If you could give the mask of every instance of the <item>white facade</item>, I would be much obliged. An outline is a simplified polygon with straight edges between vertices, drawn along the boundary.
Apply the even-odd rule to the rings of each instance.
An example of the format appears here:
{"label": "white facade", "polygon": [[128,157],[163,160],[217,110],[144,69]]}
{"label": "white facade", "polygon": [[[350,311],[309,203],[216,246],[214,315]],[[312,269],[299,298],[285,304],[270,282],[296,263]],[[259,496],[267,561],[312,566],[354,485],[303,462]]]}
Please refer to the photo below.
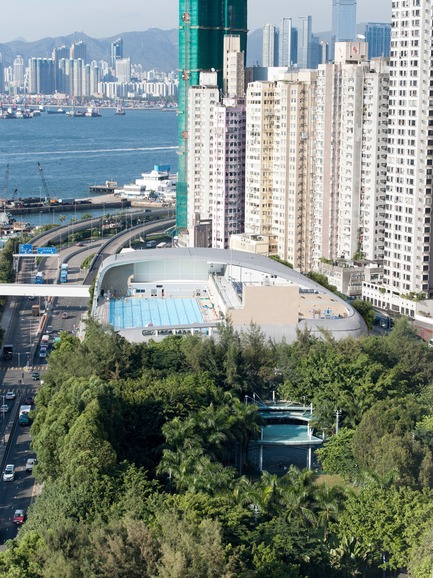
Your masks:
{"label": "white facade", "polygon": [[263,28],[263,37],[262,60],[262,67],[272,67],[277,65],[276,55],[278,52],[278,31],[277,27],[273,24],[265,24]]}
{"label": "white facade", "polygon": [[246,200],[245,233],[266,236],[270,239],[269,251],[292,263],[295,268],[304,271],[310,269],[311,209],[314,131],[313,127],[316,72],[302,71],[296,74],[286,74],[287,80],[274,82],[258,82],[250,84],[247,93]]}
{"label": "white facade", "polygon": [[224,81],[224,95],[230,97],[236,97],[240,98],[245,96],[245,79],[244,54],[240,49],[240,35],[226,35],[224,38],[224,69],[223,73]]}
{"label": "white facade", "polygon": [[215,142],[211,136],[215,134],[215,110],[219,100],[219,92],[216,73],[207,73],[200,76],[201,85],[191,87],[189,91],[188,156],[188,222],[191,227],[197,213],[205,220],[211,217],[213,204],[212,193],[215,168],[213,162],[215,154],[214,148]]}
{"label": "white facade", "polygon": [[429,297],[433,295],[431,218],[432,200],[433,140],[430,136],[433,116],[433,101],[431,97],[431,79],[433,75],[433,65],[430,56],[433,36],[432,31],[432,0],[410,0],[393,3],[390,62],[388,177],[386,206],[387,212],[385,246],[384,282],[392,302],[401,294],[422,293]]}
{"label": "white facade", "polygon": [[211,184],[212,212],[212,247],[224,249],[229,247],[230,236],[244,231],[245,175],[245,150],[246,116],[245,105],[239,103],[234,99],[227,99],[215,108],[215,129],[213,135],[214,146],[213,150],[214,154],[212,162],[214,173]]}
{"label": "white facade", "polygon": [[316,141],[313,210],[313,263],[317,264],[322,257],[333,260],[365,256],[372,260],[382,258],[384,230],[384,186],[387,138],[388,82],[388,68],[383,60],[372,64],[366,62],[367,46],[364,42],[336,43],[334,64],[319,65],[318,74],[316,109]]}

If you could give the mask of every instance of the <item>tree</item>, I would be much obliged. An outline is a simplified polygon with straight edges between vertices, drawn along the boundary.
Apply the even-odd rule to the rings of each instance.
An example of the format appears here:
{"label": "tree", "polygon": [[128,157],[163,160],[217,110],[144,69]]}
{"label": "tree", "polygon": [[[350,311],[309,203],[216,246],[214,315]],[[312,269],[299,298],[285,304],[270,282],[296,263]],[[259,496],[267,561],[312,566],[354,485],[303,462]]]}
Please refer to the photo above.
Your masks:
{"label": "tree", "polygon": [[332,436],[328,439],[323,447],[315,452],[325,472],[332,475],[336,474],[340,475],[347,480],[354,480],[359,474],[359,469],[353,454],[352,443],[352,439],[355,431],[347,428],[342,428],[337,435]]}
{"label": "tree", "polygon": [[229,578],[237,575],[230,570],[230,557],[226,561],[221,535],[221,525],[216,521],[205,519],[196,524],[190,522],[184,517],[180,517],[174,512],[168,511],[158,517],[156,535],[161,544],[161,556],[158,566],[157,577],[162,578],[213,578],[217,576],[223,578]]}
{"label": "tree", "polygon": [[375,317],[375,313],[373,307],[369,302],[358,299],[351,302],[352,307],[362,316],[369,330],[372,330],[373,324]]}

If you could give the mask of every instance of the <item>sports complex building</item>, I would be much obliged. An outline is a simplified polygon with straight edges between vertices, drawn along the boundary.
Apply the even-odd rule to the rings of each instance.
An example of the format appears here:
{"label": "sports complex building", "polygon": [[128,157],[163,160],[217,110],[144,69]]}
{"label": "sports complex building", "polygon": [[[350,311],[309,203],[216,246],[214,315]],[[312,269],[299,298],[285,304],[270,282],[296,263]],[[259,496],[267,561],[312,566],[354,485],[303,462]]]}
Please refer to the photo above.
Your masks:
{"label": "sports complex building", "polygon": [[284,340],[290,342],[296,339],[297,331],[307,329],[319,337],[325,330],[338,339],[361,336],[367,332],[363,319],[348,303],[301,274],[269,258],[239,251],[214,249],[186,248],[170,248],[124,252],[105,259],[100,267],[96,280],[91,314],[102,323],[110,325],[130,342],[139,342],[151,339],[159,340],[170,334],[199,333],[213,335],[220,324],[230,319],[236,331],[247,330],[252,322],[258,325],[266,336],[277,342]]}

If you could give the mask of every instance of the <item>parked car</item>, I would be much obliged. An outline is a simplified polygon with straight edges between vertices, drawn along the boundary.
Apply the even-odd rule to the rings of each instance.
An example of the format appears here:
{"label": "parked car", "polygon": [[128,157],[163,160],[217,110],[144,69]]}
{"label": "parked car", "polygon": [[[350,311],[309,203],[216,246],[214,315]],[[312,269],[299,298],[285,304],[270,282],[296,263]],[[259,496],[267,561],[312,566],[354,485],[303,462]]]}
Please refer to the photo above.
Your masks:
{"label": "parked car", "polygon": [[5,395],[5,399],[8,400],[14,400],[16,396],[16,393],[12,391],[8,391]]}
{"label": "parked car", "polygon": [[37,465],[37,459],[35,458],[28,458],[26,462],[26,469],[25,467],[26,472],[32,472],[34,466]]}
{"label": "parked car", "polygon": [[15,466],[12,464],[7,464],[3,473],[3,481],[14,481],[15,477]]}
{"label": "parked car", "polygon": [[32,379],[35,380],[35,381],[40,379],[40,373],[38,371],[34,371],[32,374]]}
{"label": "parked car", "polygon": [[2,404],[0,407],[0,413],[4,413],[3,414],[8,412],[9,410],[9,406],[6,404]]}
{"label": "parked car", "polygon": [[24,510],[18,509],[16,510],[15,510],[13,518],[13,523],[18,525],[22,525],[25,522],[26,518],[26,513]]}

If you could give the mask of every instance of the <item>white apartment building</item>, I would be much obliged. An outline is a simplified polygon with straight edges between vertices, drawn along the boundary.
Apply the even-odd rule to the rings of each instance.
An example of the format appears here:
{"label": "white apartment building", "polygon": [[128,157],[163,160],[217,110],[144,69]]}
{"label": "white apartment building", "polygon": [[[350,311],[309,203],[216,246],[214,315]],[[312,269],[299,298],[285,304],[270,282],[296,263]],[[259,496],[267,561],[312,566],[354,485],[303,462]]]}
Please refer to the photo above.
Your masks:
{"label": "white apartment building", "polygon": [[244,232],[245,180],[245,153],[246,113],[245,104],[234,99],[224,99],[223,103],[215,106],[215,128],[212,137],[214,143],[212,165],[214,173],[211,185],[212,212],[212,248],[229,249],[230,236]]}
{"label": "white apartment building", "polygon": [[[257,235],[272,235],[273,229],[273,205],[274,140],[275,108],[275,98],[276,82],[253,82],[248,85],[246,102],[247,108],[246,134],[245,215],[245,233]],[[275,239],[271,244],[270,252],[276,252]]]}
{"label": "white apartment building", "polygon": [[249,85],[247,92],[246,198],[245,233],[269,237],[269,254],[276,254],[292,263],[295,268],[303,271],[310,270],[311,207],[314,140],[313,127],[316,73],[311,70],[286,75],[287,80],[272,82],[256,82]]}
{"label": "white apartment building", "polygon": [[226,35],[224,38],[224,70],[223,74],[224,82],[224,88],[223,90],[224,96],[242,98],[245,96],[245,79],[244,54],[241,50],[239,35]]}
{"label": "white apartment building", "polygon": [[335,43],[335,63],[319,65],[317,83],[315,133],[315,163],[313,205],[313,233],[312,260],[316,267],[321,258],[332,260],[366,257],[373,260],[380,258],[383,250],[384,205],[384,185],[386,156],[388,96],[388,70],[386,64],[382,61],[371,64],[367,61],[367,44],[363,42]]}
{"label": "white apartment building", "polygon": [[389,66],[388,60],[378,58],[370,61],[370,72],[365,73],[364,86],[362,147],[361,170],[360,217],[360,251],[364,259],[371,261],[383,260],[384,254],[386,176],[387,162]]}
{"label": "white apartment building", "polygon": [[262,60],[262,67],[275,67],[278,63],[278,28],[273,24],[265,24],[263,28]]}
{"label": "white apartment building", "polygon": [[433,76],[433,62],[431,58],[433,35],[432,21],[433,13],[432,0],[393,0],[392,5],[388,134],[388,154],[384,262],[384,277],[382,286],[365,285],[363,295],[375,304],[403,314],[416,315],[417,307],[414,297],[418,299],[424,296],[429,300],[433,295],[432,261],[433,257],[431,232],[433,152],[433,101],[431,95],[431,80]]}
{"label": "white apartment building", "polygon": [[210,72],[200,74],[200,86],[190,87],[189,94],[188,143],[188,222],[191,227],[197,222],[197,213],[201,219],[209,219],[212,214],[213,200],[212,196],[214,175],[215,141],[213,137],[216,128],[215,110],[219,100],[219,90],[217,84],[217,72]]}

